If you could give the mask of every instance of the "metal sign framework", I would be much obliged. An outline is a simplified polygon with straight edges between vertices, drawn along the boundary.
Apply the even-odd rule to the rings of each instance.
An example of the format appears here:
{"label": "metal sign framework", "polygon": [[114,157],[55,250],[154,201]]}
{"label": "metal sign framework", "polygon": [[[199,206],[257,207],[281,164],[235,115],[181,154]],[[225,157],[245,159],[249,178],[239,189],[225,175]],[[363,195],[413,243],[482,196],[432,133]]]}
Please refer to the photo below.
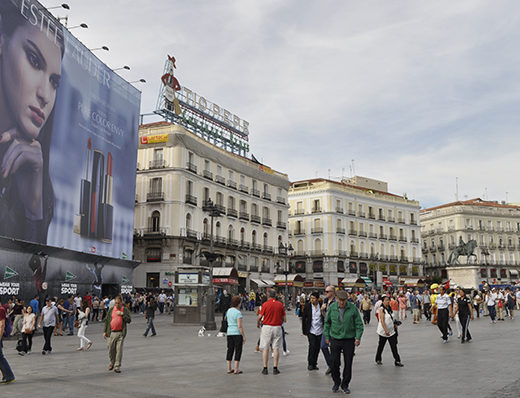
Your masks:
{"label": "metal sign framework", "polygon": [[[202,111],[187,103],[185,98],[177,96],[173,102],[168,100],[166,93],[167,87],[164,83],[160,89],[156,110],[154,112],[162,117],[166,120],[181,125],[202,138],[220,148],[239,155],[247,156],[249,149],[249,144],[245,135],[241,132],[233,127]],[[168,57],[164,69],[164,75],[172,72],[175,66],[171,57]],[[178,107],[176,110],[175,101],[180,108],[180,113]]]}

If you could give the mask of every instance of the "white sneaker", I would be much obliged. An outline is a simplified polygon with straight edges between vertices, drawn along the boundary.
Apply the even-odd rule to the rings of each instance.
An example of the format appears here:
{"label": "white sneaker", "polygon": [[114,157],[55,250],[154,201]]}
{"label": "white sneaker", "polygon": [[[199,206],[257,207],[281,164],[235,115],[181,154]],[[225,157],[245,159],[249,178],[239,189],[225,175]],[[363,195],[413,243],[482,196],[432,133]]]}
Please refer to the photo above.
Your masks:
{"label": "white sneaker", "polygon": [[286,356],[290,354],[290,351],[288,350],[283,352],[283,356]]}

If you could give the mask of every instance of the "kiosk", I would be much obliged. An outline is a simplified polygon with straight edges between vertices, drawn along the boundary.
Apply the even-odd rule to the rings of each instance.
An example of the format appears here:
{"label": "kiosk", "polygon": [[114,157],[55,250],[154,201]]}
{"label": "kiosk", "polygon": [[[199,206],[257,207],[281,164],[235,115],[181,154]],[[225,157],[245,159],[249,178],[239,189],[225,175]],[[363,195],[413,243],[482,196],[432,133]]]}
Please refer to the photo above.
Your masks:
{"label": "kiosk", "polygon": [[179,267],[175,273],[175,284],[174,288],[175,294],[175,300],[173,324],[194,324],[199,325],[205,321],[206,314],[207,294],[210,279],[208,267]]}

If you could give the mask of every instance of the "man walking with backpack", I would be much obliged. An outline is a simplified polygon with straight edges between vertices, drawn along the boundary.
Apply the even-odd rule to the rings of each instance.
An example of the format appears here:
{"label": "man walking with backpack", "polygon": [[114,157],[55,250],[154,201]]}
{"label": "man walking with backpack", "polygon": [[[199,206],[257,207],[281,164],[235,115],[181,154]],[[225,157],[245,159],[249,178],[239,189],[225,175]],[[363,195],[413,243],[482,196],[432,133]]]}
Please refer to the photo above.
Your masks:
{"label": "man walking with backpack", "polygon": [[7,384],[15,381],[15,377],[12,371],[8,362],[3,353],[3,345],[4,331],[9,333],[6,333],[7,337],[10,333],[9,328],[10,328],[10,322],[7,318],[7,312],[4,306],[2,306],[0,301],[0,370],[2,373],[2,379],[1,384]]}

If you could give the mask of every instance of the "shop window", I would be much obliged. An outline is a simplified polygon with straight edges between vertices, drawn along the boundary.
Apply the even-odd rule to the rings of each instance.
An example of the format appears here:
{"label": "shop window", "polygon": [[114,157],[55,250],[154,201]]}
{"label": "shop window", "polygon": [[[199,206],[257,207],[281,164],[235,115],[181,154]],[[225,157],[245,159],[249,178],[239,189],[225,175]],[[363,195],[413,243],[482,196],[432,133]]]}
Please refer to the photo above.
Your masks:
{"label": "shop window", "polygon": [[337,272],[343,273],[344,271],[345,273],[345,268],[344,261],[338,261],[337,266]]}
{"label": "shop window", "polygon": [[145,253],[146,255],[146,261],[149,262],[160,262],[161,260],[161,252],[162,254],[161,248],[147,248]]}

